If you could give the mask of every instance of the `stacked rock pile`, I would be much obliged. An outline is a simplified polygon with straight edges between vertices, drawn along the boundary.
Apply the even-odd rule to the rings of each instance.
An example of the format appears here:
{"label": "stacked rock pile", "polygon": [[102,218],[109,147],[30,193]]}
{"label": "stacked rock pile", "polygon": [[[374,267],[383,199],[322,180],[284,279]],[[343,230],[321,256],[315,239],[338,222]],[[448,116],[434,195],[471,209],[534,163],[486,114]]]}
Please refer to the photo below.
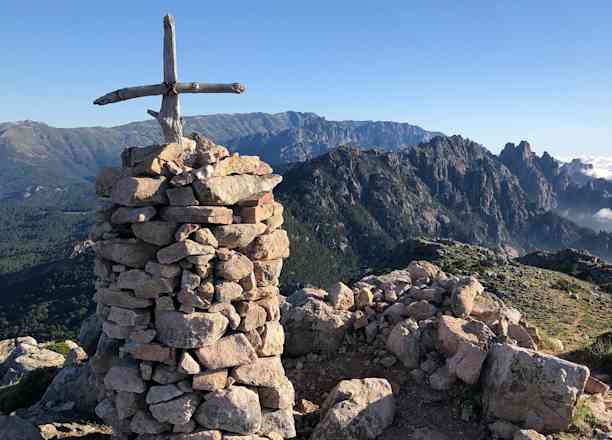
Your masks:
{"label": "stacked rock pile", "polygon": [[278,278],[285,258],[289,256],[289,240],[283,228],[283,207],[273,199],[272,190],[282,179],[269,166],[254,156],[230,155],[227,149],[197,135],[183,143],[126,149],[122,155],[123,168],[102,170],[97,179],[96,188],[100,205],[90,239],[94,240],[97,314],[103,323],[103,334],[91,363],[103,386],[96,413],[114,428],[116,438],[198,440],[223,438],[227,440],[295,437],[292,405],[295,392],[284,371],[280,357],[283,351],[284,332],[280,322]]}
{"label": "stacked rock pile", "polygon": [[[537,328],[525,321],[518,310],[507,306],[499,299],[487,294],[476,277],[449,275],[428,261],[413,261],[407,268],[382,275],[369,275],[349,286],[339,282],[327,290],[304,288],[291,295],[283,306],[283,322],[287,331],[287,355],[302,356],[309,353],[331,354],[343,350],[342,343],[352,343],[371,352],[372,360],[387,367],[400,365],[419,383],[426,383],[438,391],[449,390],[455,383],[480,384],[482,391],[482,407],[489,420],[497,419],[513,425],[515,430],[522,427],[548,433],[566,431],[572,422],[576,404],[582,393],[607,393],[608,387],[590,375],[589,368],[537,351],[543,341]],[[300,339],[312,341],[309,345],[299,344]]]}

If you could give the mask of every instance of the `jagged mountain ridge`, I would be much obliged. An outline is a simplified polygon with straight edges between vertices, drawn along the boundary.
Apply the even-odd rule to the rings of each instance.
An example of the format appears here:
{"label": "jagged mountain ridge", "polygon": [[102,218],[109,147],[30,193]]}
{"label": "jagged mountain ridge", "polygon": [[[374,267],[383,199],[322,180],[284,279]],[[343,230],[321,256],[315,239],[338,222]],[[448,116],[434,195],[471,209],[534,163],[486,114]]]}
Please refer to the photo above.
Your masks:
{"label": "jagged mountain ridge", "polygon": [[[350,144],[362,147],[378,147],[393,150],[428,140],[441,133],[430,132],[416,126],[404,123],[376,121],[330,121],[313,113],[285,112],[275,114],[257,113],[235,114],[218,114],[185,118],[185,133],[196,131],[244,154],[256,154],[272,164],[278,164],[306,160],[343,144]],[[100,167],[117,164],[119,153],[127,146],[146,145],[159,142],[162,134],[156,121],[150,120],[131,123],[115,127],[55,128],[39,122],[25,121],[10,123],[0,123],[0,197],[14,191],[22,191],[26,187],[40,185],[60,185],[87,180],[91,181]]]}
{"label": "jagged mountain ridge", "polygon": [[390,153],[380,151],[339,148],[322,156],[294,167],[285,174],[285,179],[279,188],[279,196],[294,218],[304,225],[319,225],[310,231],[324,245],[363,265],[369,265],[391,252],[399,242],[416,236],[449,237],[462,241],[522,252],[535,249],[556,249],[573,246],[584,248],[606,259],[612,258],[612,234],[589,230],[542,208],[532,201],[518,179],[497,157],[478,144],[458,136],[436,138],[429,142]]}

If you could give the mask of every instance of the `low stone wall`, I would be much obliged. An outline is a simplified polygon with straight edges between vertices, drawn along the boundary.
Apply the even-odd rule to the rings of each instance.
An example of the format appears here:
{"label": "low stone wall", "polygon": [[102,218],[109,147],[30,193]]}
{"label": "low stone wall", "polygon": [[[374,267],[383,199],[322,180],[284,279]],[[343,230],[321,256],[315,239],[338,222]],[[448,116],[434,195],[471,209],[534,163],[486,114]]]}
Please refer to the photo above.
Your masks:
{"label": "low stone wall", "polygon": [[293,413],[294,392],[281,364],[285,333],[280,323],[278,279],[284,259],[289,256],[289,240],[283,228],[283,207],[274,200],[271,190],[282,180],[268,165],[253,156],[230,155],[227,149],[195,135],[196,142],[185,138],[184,145],[170,144],[124,150],[122,169],[103,169],[97,178],[96,188],[100,204],[91,237],[97,257],[95,264],[97,314],[103,322],[103,334],[91,362],[102,386],[96,413],[114,428],[116,438],[167,439],[188,439],[255,438],[259,435],[271,438],[291,438],[295,436]]}

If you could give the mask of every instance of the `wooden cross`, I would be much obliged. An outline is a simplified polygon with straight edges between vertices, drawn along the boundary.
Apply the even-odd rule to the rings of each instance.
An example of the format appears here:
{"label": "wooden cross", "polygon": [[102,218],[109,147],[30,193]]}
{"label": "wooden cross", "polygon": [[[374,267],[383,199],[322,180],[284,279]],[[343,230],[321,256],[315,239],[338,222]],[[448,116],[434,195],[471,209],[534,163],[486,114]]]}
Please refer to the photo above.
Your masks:
{"label": "wooden cross", "polygon": [[161,126],[166,143],[182,143],[182,136],[183,126],[180,114],[179,93],[234,93],[239,94],[245,92],[245,86],[239,83],[225,84],[216,84],[192,82],[191,83],[177,82],[177,76],[175,29],[175,21],[173,16],[168,15],[164,16],[164,43],[163,47],[164,75],[163,83],[159,84],[141,86],[125,88],[113,91],[95,100],[93,104],[104,105],[145,96],[163,95],[160,112],[148,110],[148,114],[156,118]]}

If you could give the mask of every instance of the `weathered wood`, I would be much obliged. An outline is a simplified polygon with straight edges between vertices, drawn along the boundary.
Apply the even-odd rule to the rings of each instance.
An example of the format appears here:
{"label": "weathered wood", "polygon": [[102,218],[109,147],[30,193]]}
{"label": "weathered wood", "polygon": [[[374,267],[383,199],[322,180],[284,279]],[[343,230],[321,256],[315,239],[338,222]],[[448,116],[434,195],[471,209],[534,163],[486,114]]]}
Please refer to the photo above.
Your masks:
{"label": "weathered wood", "polygon": [[178,94],[175,88],[176,83],[178,79],[176,56],[175,22],[173,16],[167,15],[164,18],[164,44],[163,49],[164,71],[164,83],[168,85],[168,90],[163,96],[160,112],[156,117],[161,126],[166,142],[169,143],[175,142],[181,144],[183,128],[180,113],[180,106]]}
{"label": "weathered wood", "polygon": [[195,82],[185,83],[178,82],[176,51],[175,22],[173,16],[167,15],[164,17],[163,72],[164,83],[119,89],[98,98],[93,103],[97,105],[104,105],[145,96],[162,95],[162,102],[160,111],[148,110],[148,114],[157,119],[161,126],[165,140],[168,144],[173,142],[182,144],[182,134],[183,128],[180,113],[179,93],[241,93],[245,92],[245,86],[239,83],[227,84],[212,84]]}
{"label": "weathered wood", "polygon": [[[96,99],[93,104],[100,105],[105,105],[109,104],[146,96],[154,96],[166,94],[168,90],[168,85],[162,83],[158,84],[149,85],[125,88],[116,90]],[[193,82],[186,83],[182,82],[177,82],[174,89],[179,93],[234,93],[238,94],[243,93],[246,89],[244,85],[239,83],[224,84]]]}

